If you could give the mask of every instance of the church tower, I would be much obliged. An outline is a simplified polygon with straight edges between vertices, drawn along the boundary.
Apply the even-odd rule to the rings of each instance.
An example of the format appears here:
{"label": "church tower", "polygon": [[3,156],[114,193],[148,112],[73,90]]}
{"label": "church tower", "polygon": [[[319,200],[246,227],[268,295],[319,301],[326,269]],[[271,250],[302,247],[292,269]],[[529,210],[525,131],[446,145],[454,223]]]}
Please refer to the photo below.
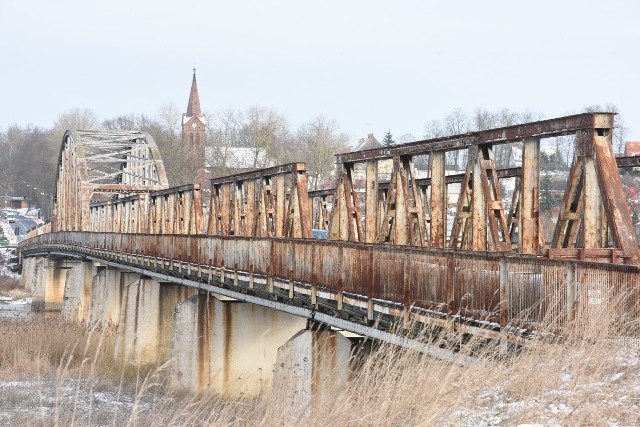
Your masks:
{"label": "church tower", "polygon": [[201,110],[196,80],[196,70],[194,67],[193,72],[193,76],[187,111],[182,117],[182,143],[185,148],[199,147],[204,158],[204,152],[207,122],[203,115]]}

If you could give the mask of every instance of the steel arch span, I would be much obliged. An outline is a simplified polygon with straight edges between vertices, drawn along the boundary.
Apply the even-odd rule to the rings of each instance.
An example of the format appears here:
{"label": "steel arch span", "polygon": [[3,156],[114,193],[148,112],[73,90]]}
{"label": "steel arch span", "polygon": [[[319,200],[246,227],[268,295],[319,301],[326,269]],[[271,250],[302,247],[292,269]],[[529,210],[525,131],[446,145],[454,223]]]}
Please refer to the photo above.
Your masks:
{"label": "steel arch span", "polygon": [[52,229],[60,231],[88,231],[90,223],[89,207],[92,202],[108,200],[138,193],[169,188],[166,172],[156,142],[149,133],[138,131],[130,131],[67,130],[63,136],[58,162],[52,221]]}

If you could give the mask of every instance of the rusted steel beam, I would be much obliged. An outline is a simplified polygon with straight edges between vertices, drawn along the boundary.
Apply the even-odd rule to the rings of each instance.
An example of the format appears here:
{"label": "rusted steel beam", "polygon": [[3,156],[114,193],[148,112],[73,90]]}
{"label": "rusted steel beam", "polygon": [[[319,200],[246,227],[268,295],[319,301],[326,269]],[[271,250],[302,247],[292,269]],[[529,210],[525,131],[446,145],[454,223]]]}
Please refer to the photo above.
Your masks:
{"label": "rusted steel beam", "polygon": [[581,129],[593,129],[598,125],[596,116],[601,114],[613,116],[613,113],[585,113],[575,115],[512,126],[433,139],[417,141],[396,146],[335,155],[338,163],[351,162],[359,162],[372,159],[387,159],[395,156],[408,155],[426,154],[432,151],[444,151],[457,150],[485,143],[499,144],[519,141],[527,137],[536,137],[545,138],[572,134]]}
{"label": "rusted steel beam", "polygon": [[595,262],[616,264],[623,263],[633,263],[633,257],[628,255],[622,249],[610,248],[591,248],[587,249],[583,248],[550,248],[547,255],[550,260],[572,260],[590,262]]}
{"label": "rusted steel beam", "polygon": [[280,237],[311,237],[312,212],[309,203],[305,163],[292,163],[287,165],[253,171],[212,180],[211,209],[207,230],[208,234],[221,235]]}
{"label": "rusted steel beam", "polygon": [[492,247],[500,251],[510,251],[511,247],[506,216],[501,191],[497,177],[493,152],[493,147],[489,144],[481,145],[478,158],[482,179],[482,184],[487,210],[487,215],[490,226],[489,231],[492,238]]}
{"label": "rusted steel beam", "polygon": [[[446,187],[445,164],[445,152],[432,152],[430,156],[431,175],[430,182],[430,246],[439,247],[445,247],[446,243],[447,221],[447,200]],[[416,184],[418,184],[420,180],[416,180]]]}
{"label": "rusted steel beam", "polygon": [[636,235],[636,231],[631,219],[625,194],[623,190],[619,173],[617,169],[612,145],[613,125],[613,117],[610,117],[610,121],[602,123],[591,134],[595,153],[597,178],[600,188],[607,222],[611,231],[611,236],[615,247],[622,249],[626,256],[630,257],[633,263],[640,263],[640,257]]}
{"label": "rusted steel beam", "polygon": [[232,175],[210,179],[212,185],[225,184],[240,181],[246,181],[259,179],[265,176],[288,174],[289,173],[306,171],[306,163],[290,163],[282,165]]}
{"label": "rusted steel beam", "polygon": [[329,228],[329,239],[334,240],[342,240],[363,241],[358,199],[354,181],[354,167],[353,163],[345,163],[342,166],[336,190]]}
{"label": "rusted steel beam", "polygon": [[583,205],[584,169],[584,156],[579,156],[570,169],[568,182],[564,195],[551,246],[553,248],[569,248],[575,246],[577,234],[582,222]]}
{"label": "rusted steel beam", "polygon": [[334,187],[329,189],[315,190],[313,190],[308,192],[309,197],[314,198],[334,195],[335,191]]}
{"label": "rusted steel beam", "polygon": [[[539,253],[540,248],[539,244],[542,231],[539,226],[540,222],[539,192],[540,180],[540,138],[526,138],[523,143],[523,160],[522,177],[518,183],[520,187],[517,192],[515,190],[511,208],[512,216],[516,216],[515,212],[517,209],[517,218],[510,217],[510,220],[516,220],[518,225],[518,249],[520,253],[535,254]],[[516,233],[511,232],[511,237]]]}
{"label": "rusted steel beam", "polygon": [[378,163],[375,161],[367,161],[366,165],[365,186],[365,228],[364,233],[366,242],[371,243],[375,242],[378,239],[376,235],[379,228],[378,213]]}
{"label": "rusted steel beam", "polygon": [[602,220],[603,214],[600,188],[598,183],[595,164],[595,159],[591,156],[585,157],[584,164],[584,206],[583,215],[584,219],[582,229],[582,240],[579,245],[588,248],[596,248],[606,246],[606,242],[602,242],[601,236]]}
{"label": "rusted steel beam", "polygon": [[640,156],[625,156],[623,157],[616,157],[616,163],[618,168],[639,167],[640,167]]}
{"label": "rusted steel beam", "polygon": [[473,177],[474,159],[477,154],[477,150],[470,150],[467,167],[464,179],[461,185],[453,227],[450,239],[450,247],[454,249],[469,249],[468,245],[472,227],[473,190],[474,192],[473,181]]}
{"label": "rusted steel beam", "polygon": [[487,204],[487,200],[483,186],[483,182],[485,178],[483,175],[481,162],[482,154],[478,148],[475,155],[469,157],[473,161],[472,166],[473,174],[471,178],[472,186],[471,219],[472,217],[472,235],[471,248],[476,251],[484,251],[488,250],[487,233]]}
{"label": "rusted steel beam", "polygon": [[[584,289],[603,290],[596,313],[622,296],[634,303],[640,296],[640,291],[636,285],[640,272],[637,266],[602,264],[580,261],[623,262],[626,256],[621,249],[552,249],[550,255],[559,259],[543,259],[538,256],[456,251],[422,247],[380,245],[351,242],[264,238],[236,236],[142,235],[113,233],[64,232],[36,236],[18,245],[21,258],[38,256],[83,257],[140,273],[162,274],[164,278],[189,286],[202,287],[202,269],[219,291],[228,288],[213,279],[230,273],[237,279],[233,289],[240,295],[254,295],[253,285],[257,276],[267,277],[268,284],[261,289],[262,301],[278,302],[279,307],[309,304],[315,308],[329,309],[331,314],[354,309],[364,314],[362,321],[385,318],[404,323],[414,320],[419,322],[432,321],[438,326],[499,339],[506,326],[533,330],[550,318],[557,319],[559,327],[572,320],[575,309],[590,309]],[[637,320],[640,314],[632,303],[623,314],[610,312]],[[198,275],[186,272],[183,263],[194,263]],[[155,257],[173,260],[159,265]],[[310,317],[315,316],[316,310],[303,314]],[[381,329],[390,326],[380,321]]]}
{"label": "rusted steel beam", "polygon": [[[522,168],[520,167],[497,169],[496,173],[499,179],[503,179],[508,178],[517,177],[521,176],[522,172]],[[462,173],[460,174],[455,174],[445,175],[444,180],[446,184],[463,183],[466,174]],[[431,185],[432,180],[431,176],[427,178],[419,178],[415,179],[416,185],[420,187],[427,187]],[[378,183],[378,189],[388,189],[389,181],[382,181]]]}
{"label": "rusted steel beam", "polygon": [[[519,228],[524,227],[522,224],[522,219],[520,211],[521,209],[521,200],[522,182],[521,178],[516,178],[508,219],[509,231],[509,236],[513,247],[522,253],[521,245],[522,243],[522,236],[519,235]],[[540,226],[538,230],[543,230]]]}
{"label": "rusted steel beam", "polygon": [[[166,173],[156,145],[152,137],[144,132],[132,131],[67,131],[63,137],[59,155],[53,216],[57,217],[56,228],[60,230],[87,230],[93,225],[98,226],[90,217],[90,204],[95,193],[134,193],[160,189],[168,187]],[[127,228],[138,228],[135,218],[129,213]]]}

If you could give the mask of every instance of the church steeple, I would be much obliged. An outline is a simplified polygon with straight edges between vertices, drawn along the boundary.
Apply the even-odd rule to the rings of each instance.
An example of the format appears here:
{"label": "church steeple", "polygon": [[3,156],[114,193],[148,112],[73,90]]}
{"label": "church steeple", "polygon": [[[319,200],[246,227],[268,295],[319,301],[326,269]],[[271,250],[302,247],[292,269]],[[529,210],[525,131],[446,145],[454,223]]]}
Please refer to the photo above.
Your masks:
{"label": "church steeple", "polygon": [[196,115],[199,119],[202,115],[197,87],[196,76],[196,70],[194,67],[193,71],[193,75],[191,89],[186,116],[191,117]]}
{"label": "church steeple", "polygon": [[204,150],[206,134],[206,128],[207,122],[201,110],[196,80],[196,70],[194,67],[193,73],[191,89],[189,97],[189,101],[186,114],[183,114],[182,121],[182,135],[183,145],[186,147],[198,147],[203,152],[201,153],[204,157]]}

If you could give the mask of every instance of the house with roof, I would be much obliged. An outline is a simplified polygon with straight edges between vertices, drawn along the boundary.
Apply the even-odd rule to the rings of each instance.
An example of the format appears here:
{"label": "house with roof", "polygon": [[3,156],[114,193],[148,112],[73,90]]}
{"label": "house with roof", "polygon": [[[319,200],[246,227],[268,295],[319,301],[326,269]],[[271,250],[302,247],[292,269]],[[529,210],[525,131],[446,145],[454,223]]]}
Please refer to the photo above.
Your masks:
{"label": "house with roof", "polygon": [[[385,146],[374,137],[373,133],[369,133],[366,139],[364,138],[359,139],[357,145],[353,150],[354,152],[382,148]],[[382,160],[378,162],[378,181],[390,181],[393,170],[393,159],[388,159],[386,160]],[[365,179],[366,175],[366,168],[364,164],[357,164],[354,172],[356,180]]]}
{"label": "house with roof", "polygon": [[624,155],[627,156],[639,156],[640,154],[640,141],[627,141],[626,143],[625,141],[625,146]]}

